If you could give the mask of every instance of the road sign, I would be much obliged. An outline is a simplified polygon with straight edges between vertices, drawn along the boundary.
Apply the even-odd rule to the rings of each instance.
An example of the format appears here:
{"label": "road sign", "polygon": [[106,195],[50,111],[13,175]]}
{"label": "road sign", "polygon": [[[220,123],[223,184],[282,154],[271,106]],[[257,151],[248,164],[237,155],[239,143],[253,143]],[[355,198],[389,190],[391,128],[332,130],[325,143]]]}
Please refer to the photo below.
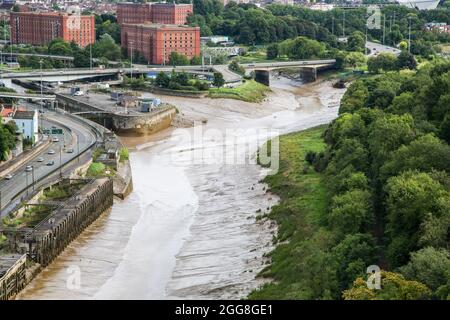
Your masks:
{"label": "road sign", "polygon": [[44,129],[41,131],[45,134],[50,134],[51,130],[49,129]]}
{"label": "road sign", "polygon": [[63,134],[63,129],[61,128],[52,128],[51,131],[52,134]]}

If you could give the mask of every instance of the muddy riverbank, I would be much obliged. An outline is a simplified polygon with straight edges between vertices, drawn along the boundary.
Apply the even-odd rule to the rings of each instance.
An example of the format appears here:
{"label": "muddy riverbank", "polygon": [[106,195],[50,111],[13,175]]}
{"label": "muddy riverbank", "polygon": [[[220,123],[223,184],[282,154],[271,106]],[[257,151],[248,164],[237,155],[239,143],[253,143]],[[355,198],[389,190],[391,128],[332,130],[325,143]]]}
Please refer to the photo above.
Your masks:
{"label": "muddy riverbank", "polygon": [[[197,136],[194,128],[170,128],[150,137],[121,137],[123,143],[131,148],[130,158],[135,189],[126,200],[117,202],[109,213],[102,216],[77,239],[20,294],[20,299],[166,299],[175,298],[236,299],[244,297],[263,282],[254,276],[267,264],[262,255],[271,250],[271,241],[276,228],[269,222],[257,222],[256,215],[269,211],[278,199],[265,191],[266,186],[259,182],[267,172],[254,163],[256,150],[263,140],[256,135],[247,135],[245,142],[240,141],[240,131],[249,129],[277,134],[296,131],[328,122],[337,116],[338,104],[344,90],[332,88],[329,82],[301,85],[285,78],[271,79],[272,91],[262,103],[256,104],[224,99],[190,99],[178,97],[159,96],[166,102],[176,105],[184,119],[194,122],[204,131]],[[74,266],[80,267],[81,288],[69,290],[67,286],[68,270]],[[244,163],[223,160],[223,151],[230,145],[235,147],[234,155],[249,160]]]}

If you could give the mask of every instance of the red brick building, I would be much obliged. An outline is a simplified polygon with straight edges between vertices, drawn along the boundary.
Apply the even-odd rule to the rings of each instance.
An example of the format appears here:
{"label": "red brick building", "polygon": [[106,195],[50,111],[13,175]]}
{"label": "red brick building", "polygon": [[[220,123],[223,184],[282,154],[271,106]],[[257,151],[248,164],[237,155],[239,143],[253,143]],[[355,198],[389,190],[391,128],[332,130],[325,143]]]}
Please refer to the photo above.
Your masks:
{"label": "red brick building", "polygon": [[193,12],[193,4],[156,3],[138,3],[124,2],[122,3],[118,3],[117,8],[117,19],[119,24],[129,23],[130,24],[148,23],[171,24],[181,25],[186,24],[188,15]]}
{"label": "red brick building", "polygon": [[11,40],[13,44],[24,44],[41,45],[46,44],[52,40],[57,38],[61,38],[68,42],[75,41],[81,48],[95,42],[95,23],[94,16],[86,16],[70,15],[66,13],[52,12],[10,12]]}
{"label": "red brick building", "polygon": [[125,2],[117,4],[117,20],[120,25],[127,23],[137,23],[135,24],[144,23],[152,23],[151,9],[152,3],[139,3]]}
{"label": "red brick building", "polygon": [[122,47],[127,49],[129,57],[131,55],[131,51],[136,52],[140,52],[147,60],[150,64],[160,64],[167,63],[171,52],[175,51],[188,57],[189,59],[195,56],[200,56],[200,27],[193,27],[174,25],[148,24],[124,24],[121,28],[121,43]]}

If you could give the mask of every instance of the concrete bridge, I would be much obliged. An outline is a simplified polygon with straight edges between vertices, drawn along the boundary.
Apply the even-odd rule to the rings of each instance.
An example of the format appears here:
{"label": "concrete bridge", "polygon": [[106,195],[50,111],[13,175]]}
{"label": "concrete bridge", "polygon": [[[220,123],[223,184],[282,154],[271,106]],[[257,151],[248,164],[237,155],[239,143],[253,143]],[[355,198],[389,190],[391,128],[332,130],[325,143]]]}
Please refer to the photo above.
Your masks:
{"label": "concrete bridge", "polygon": [[49,100],[51,101],[56,99],[56,95],[52,95],[28,94],[14,93],[4,92],[0,92],[0,97],[7,98],[27,99],[40,100]]}
{"label": "concrete bridge", "polygon": [[318,72],[330,69],[334,67],[336,60],[334,59],[329,60],[314,60],[292,61],[281,62],[265,63],[243,64],[241,65],[247,70],[253,70],[255,73],[255,80],[259,82],[268,86],[270,85],[270,71],[279,69],[294,68],[299,68],[299,74],[301,79],[307,82],[312,82],[316,80]]}
{"label": "concrete bridge", "polygon": [[74,61],[74,57],[70,56],[56,55],[45,54],[29,53],[22,53],[14,52],[10,53],[6,52],[2,52],[1,55],[2,58],[8,59],[8,57],[16,57],[20,56],[27,57],[33,57],[50,59],[63,61],[70,62]]}
{"label": "concrete bridge", "polygon": [[[242,80],[241,76],[233,72],[229,71],[227,65],[183,66],[144,66],[140,65],[132,68],[111,68],[105,69],[99,68],[67,69],[49,70],[25,72],[17,72],[3,73],[1,77],[7,79],[18,79],[39,80],[44,77],[46,81],[69,81],[89,78],[104,77],[120,77],[124,75],[133,75],[164,72],[172,72],[173,69],[177,72],[186,72],[192,74],[208,76],[213,76],[213,72],[221,72],[226,82],[237,82]],[[264,70],[269,71],[275,69],[296,67],[309,69],[316,68],[316,69],[334,65],[335,60],[303,60],[299,61],[273,62],[262,63],[241,64],[247,70]]]}

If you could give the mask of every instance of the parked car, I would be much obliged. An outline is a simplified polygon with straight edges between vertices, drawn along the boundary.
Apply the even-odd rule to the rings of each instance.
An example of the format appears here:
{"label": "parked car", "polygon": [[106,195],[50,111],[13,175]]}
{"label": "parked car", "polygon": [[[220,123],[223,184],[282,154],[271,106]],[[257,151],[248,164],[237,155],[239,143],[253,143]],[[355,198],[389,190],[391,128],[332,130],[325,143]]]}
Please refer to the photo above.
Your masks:
{"label": "parked car", "polygon": [[52,149],[51,148],[48,152],[49,155],[51,155],[55,154],[55,151]]}
{"label": "parked car", "polygon": [[6,174],[4,178],[7,180],[11,180],[13,177],[13,175],[11,174],[7,174],[7,176]]}
{"label": "parked car", "polygon": [[74,153],[74,149],[70,148],[65,150],[67,151],[65,152],[70,153]]}
{"label": "parked car", "polygon": [[45,164],[48,166],[50,166],[54,165],[54,161],[52,160],[49,161]]}
{"label": "parked car", "polygon": [[81,90],[77,91],[72,95],[76,96],[80,96],[84,95],[84,92]]}
{"label": "parked car", "polygon": [[27,165],[25,171],[29,172],[33,170],[33,167],[31,165]]}

